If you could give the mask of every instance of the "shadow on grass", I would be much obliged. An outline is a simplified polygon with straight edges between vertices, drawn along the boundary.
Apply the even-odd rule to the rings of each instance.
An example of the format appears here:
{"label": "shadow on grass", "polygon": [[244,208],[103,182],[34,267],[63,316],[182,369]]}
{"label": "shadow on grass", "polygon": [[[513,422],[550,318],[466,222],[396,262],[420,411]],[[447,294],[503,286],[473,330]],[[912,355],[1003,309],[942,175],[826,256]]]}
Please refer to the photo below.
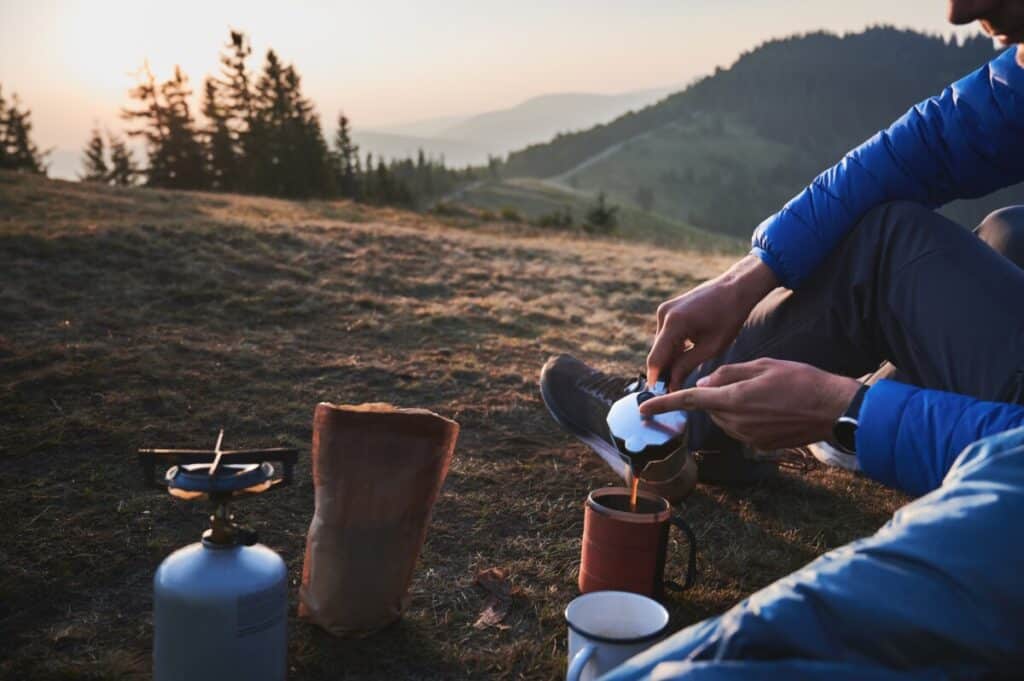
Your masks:
{"label": "shadow on grass", "polygon": [[312,624],[298,623],[295,628],[308,629],[307,635],[294,638],[290,658],[297,678],[343,678],[347,679],[370,678],[416,679],[465,678],[467,670],[447,659],[435,636],[421,625],[403,619],[364,639],[345,639],[333,637]]}

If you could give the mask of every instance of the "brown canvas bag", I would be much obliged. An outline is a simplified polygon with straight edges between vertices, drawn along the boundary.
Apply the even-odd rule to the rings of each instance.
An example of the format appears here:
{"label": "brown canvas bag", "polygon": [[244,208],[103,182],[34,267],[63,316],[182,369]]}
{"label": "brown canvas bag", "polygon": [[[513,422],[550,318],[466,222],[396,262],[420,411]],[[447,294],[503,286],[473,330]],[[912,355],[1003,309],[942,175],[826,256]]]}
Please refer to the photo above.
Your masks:
{"label": "brown canvas bag", "polygon": [[307,537],[298,615],[315,623],[337,636],[366,636],[397,620],[408,605],[408,590],[434,505],[449,468],[459,430],[458,423],[423,409],[398,409],[386,404],[344,406],[322,403],[316,407],[313,426],[312,467],[315,491],[315,511]]}

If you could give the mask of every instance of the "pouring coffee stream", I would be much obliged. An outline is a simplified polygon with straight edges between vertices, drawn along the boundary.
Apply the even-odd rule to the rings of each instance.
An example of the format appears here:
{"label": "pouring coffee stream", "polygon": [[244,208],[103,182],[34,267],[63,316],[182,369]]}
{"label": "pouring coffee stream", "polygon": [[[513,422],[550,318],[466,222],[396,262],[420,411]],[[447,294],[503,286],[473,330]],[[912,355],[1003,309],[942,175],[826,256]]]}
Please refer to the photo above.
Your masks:
{"label": "pouring coffee stream", "polygon": [[632,480],[631,508],[635,510],[638,487],[644,471],[650,464],[668,459],[684,445],[686,414],[681,411],[668,412],[648,417],[643,416],[638,409],[647,400],[667,393],[668,379],[663,375],[653,386],[647,387],[643,381],[638,382],[636,390],[625,395],[613,404],[606,418],[610,433],[620,456],[629,467]]}

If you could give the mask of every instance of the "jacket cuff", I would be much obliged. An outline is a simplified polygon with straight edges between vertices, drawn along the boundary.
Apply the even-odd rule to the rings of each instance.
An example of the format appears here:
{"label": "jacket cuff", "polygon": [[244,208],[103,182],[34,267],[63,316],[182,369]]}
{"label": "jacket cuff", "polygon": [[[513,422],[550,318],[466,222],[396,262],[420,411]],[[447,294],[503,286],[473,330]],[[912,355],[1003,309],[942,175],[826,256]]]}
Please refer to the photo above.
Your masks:
{"label": "jacket cuff", "polygon": [[779,282],[785,282],[784,271],[781,264],[775,256],[769,251],[756,245],[751,248],[749,254],[757,256],[763,263],[771,269]]}
{"label": "jacket cuff", "polygon": [[894,381],[881,380],[867,391],[858,418],[859,423],[856,434],[856,444],[857,458],[863,473],[872,478],[889,486],[898,487],[896,464],[896,447],[898,431],[906,404],[918,388]]}

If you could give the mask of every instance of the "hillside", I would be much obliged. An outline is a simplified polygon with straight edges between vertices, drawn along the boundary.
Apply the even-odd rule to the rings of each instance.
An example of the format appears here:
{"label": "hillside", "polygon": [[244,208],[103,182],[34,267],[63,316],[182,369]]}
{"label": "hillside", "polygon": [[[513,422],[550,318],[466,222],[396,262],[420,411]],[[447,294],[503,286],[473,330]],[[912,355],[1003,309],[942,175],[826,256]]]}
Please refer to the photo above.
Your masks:
{"label": "hillside", "polygon": [[[237,511],[289,565],[289,680],[383,679],[552,679],[566,671],[564,605],[575,596],[584,497],[589,490],[614,481],[604,464],[553,426],[536,393],[537,370],[550,353],[569,351],[616,372],[638,372],[647,351],[656,304],[720,270],[730,258],[599,240],[528,234],[499,223],[455,228],[423,215],[331,202],[300,202],[204,193],[108,188],[0,173],[0,509],[0,679],[150,679],[152,571],[169,552],[198,539],[206,511],[140,486],[134,452],[139,446],[209,446],[219,427],[233,447],[286,444],[308,452],[315,403],[382,401],[433,409],[462,423],[462,434],[411,589],[412,605],[401,623],[365,640],[338,641],[294,618],[304,539],[314,505],[308,456],[301,456],[296,486],[239,506]],[[701,486],[681,509],[701,541],[698,585],[667,600],[675,629],[719,611],[825,551],[878,528],[903,498],[846,472],[816,469],[802,475],[787,471],[777,482],[734,492]],[[473,577],[490,566],[509,570],[513,602],[502,628],[473,628],[486,599]],[[677,575],[685,554],[673,541],[666,572]]]}
{"label": "hillside", "polygon": [[[935,37],[889,28],[876,28],[843,37],[820,32],[768,42],[741,56],[736,63],[647,108],[585,131],[561,136],[547,144],[532,146],[509,155],[504,175],[555,178],[569,186],[588,191],[606,190],[623,201],[643,190],[654,195],[655,209],[666,216],[742,237],[844,153],[914,105],[995,56],[989,39],[978,36],[960,45]],[[950,214],[970,225],[998,204],[1024,200],[1024,190],[1017,189],[997,199],[955,206]]]}
{"label": "hillside", "polygon": [[[596,199],[593,195],[551,182],[529,178],[478,182],[455,193],[454,197],[459,203],[497,213],[511,208],[528,220],[534,221],[558,211],[569,210],[577,222],[582,221]],[[633,241],[641,241],[664,247],[726,253],[739,253],[747,251],[750,244],[694,227],[679,220],[673,220],[628,204],[618,206],[616,236]]]}

